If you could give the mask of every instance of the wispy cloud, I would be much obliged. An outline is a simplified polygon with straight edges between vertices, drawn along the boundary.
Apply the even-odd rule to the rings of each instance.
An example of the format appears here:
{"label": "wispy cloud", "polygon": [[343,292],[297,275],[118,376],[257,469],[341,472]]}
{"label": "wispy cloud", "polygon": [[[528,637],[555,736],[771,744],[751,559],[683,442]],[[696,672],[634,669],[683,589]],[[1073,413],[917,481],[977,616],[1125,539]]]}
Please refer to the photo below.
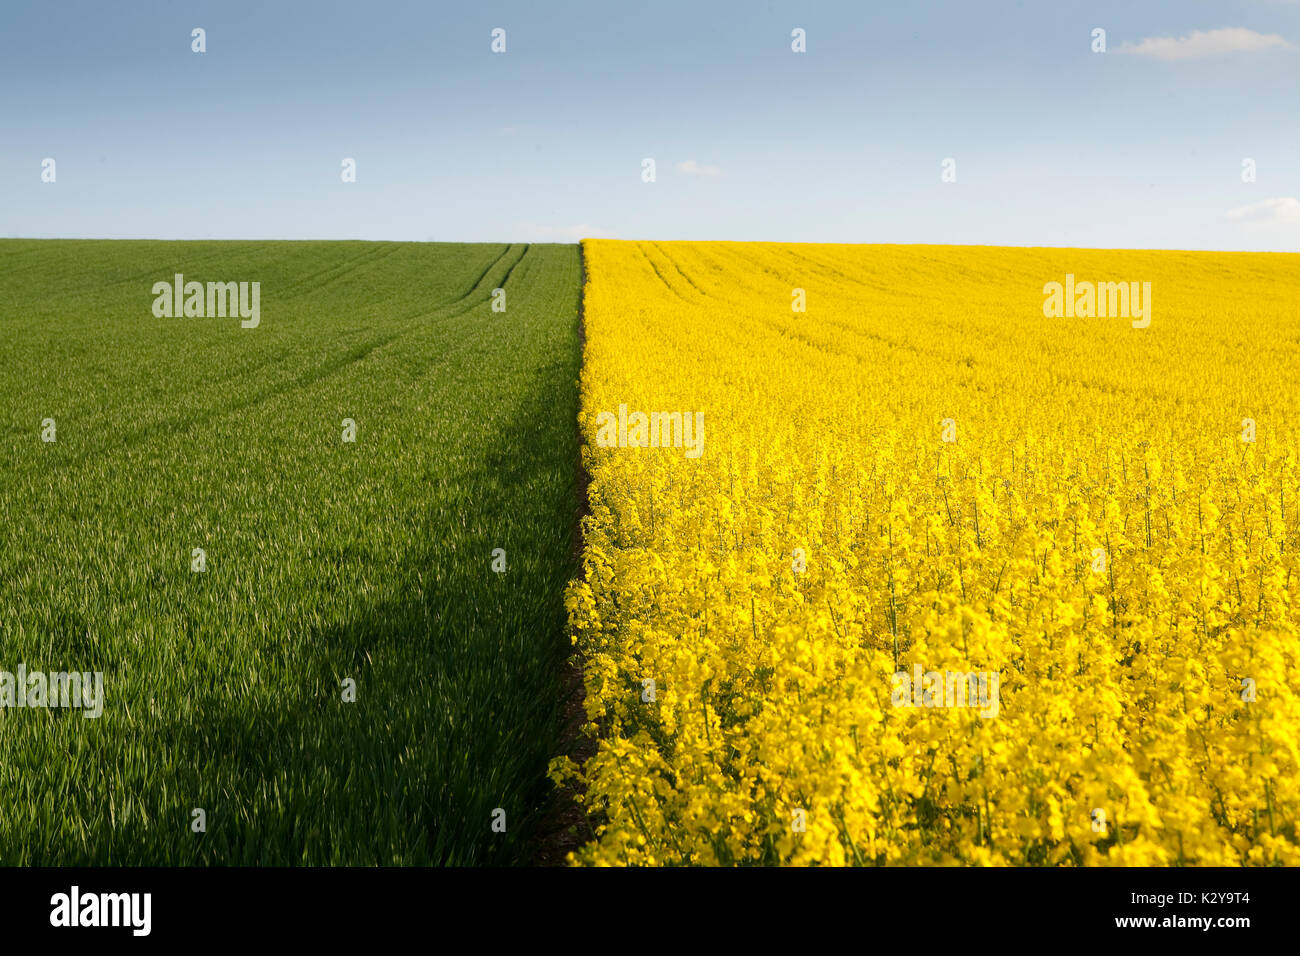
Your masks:
{"label": "wispy cloud", "polygon": [[1125,43],[1116,49],[1118,53],[1145,56],[1163,60],[1176,60],[1206,57],[1229,53],[1294,48],[1285,38],[1276,34],[1262,34],[1244,27],[1233,27],[1194,32],[1184,37],[1149,37],[1136,44]]}
{"label": "wispy cloud", "polygon": [[616,234],[593,225],[584,223],[569,225],[555,225],[524,222],[517,227],[525,233],[524,238],[534,241],[545,242],[576,242],[585,238],[619,238]]}
{"label": "wispy cloud", "polygon": [[1226,212],[1226,218],[1231,221],[1248,222],[1300,222],[1300,200],[1293,197],[1278,197],[1235,208]]}
{"label": "wispy cloud", "polygon": [[711,165],[701,165],[694,159],[690,159],[676,164],[676,169],[680,172],[688,175],[706,177],[716,177],[722,175],[722,171],[719,167]]}

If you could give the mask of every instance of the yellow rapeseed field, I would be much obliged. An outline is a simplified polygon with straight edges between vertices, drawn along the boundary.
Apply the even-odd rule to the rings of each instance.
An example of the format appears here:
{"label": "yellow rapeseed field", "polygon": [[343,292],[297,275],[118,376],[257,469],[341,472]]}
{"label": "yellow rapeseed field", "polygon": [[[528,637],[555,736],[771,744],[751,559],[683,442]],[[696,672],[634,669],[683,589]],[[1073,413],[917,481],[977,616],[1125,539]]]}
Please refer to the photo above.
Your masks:
{"label": "yellow rapeseed field", "polygon": [[[1300,572],[1300,255],[951,247],[587,241],[581,424],[590,483],[583,577],[568,590],[571,626],[585,666],[586,708],[596,752],[580,767],[562,757],[551,772],[579,783],[597,838],[573,856],[581,864],[839,864],[1228,865],[1300,864],[1300,645],[1297,630]],[[1050,307],[1051,282],[1076,292],[1088,283],[1137,283],[1150,322]]]}

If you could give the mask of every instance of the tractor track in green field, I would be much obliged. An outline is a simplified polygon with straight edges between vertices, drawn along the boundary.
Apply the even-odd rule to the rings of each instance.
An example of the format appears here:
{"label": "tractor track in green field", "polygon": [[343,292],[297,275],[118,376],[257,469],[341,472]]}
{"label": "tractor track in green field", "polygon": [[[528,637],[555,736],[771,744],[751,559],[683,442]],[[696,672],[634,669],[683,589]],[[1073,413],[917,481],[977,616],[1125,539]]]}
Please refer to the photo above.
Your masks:
{"label": "tractor track in green field", "polygon": [[314,294],[344,276],[352,274],[358,270],[374,264],[379,260],[388,258],[404,250],[402,244],[392,243],[390,248],[379,248],[373,253],[364,253],[350,259],[336,267],[328,269],[307,277],[289,288],[278,290],[279,294],[291,297],[294,291],[315,281],[309,290]]}
{"label": "tractor track in green field", "polygon": [[[159,435],[169,435],[201,428],[214,420],[233,416],[285,395],[306,389],[348,369],[352,365],[362,362],[379,350],[388,346],[404,336],[428,327],[429,323],[418,321],[426,318],[437,323],[446,323],[462,317],[486,301],[486,293],[481,288],[483,279],[493,270],[488,267],[471,290],[457,299],[443,303],[432,309],[406,316],[403,321],[412,323],[409,327],[354,348],[290,381],[273,384],[246,398],[240,399],[210,412],[162,421],[122,436],[119,444],[88,450],[84,457],[62,460],[55,468],[67,468],[132,447]],[[503,288],[528,254],[530,246],[524,243],[524,249],[499,281]],[[283,360],[283,353],[269,357],[260,367],[272,366]],[[371,260],[384,258],[401,249],[399,243],[397,248],[383,256],[370,256]],[[509,252],[510,246],[492,264],[498,263]],[[349,273],[361,267],[362,263],[350,267]],[[317,275],[326,275],[331,270],[321,270]],[[341,273],[326,281],[337,279]],[[446,311],[461,306],[457,311]]]}

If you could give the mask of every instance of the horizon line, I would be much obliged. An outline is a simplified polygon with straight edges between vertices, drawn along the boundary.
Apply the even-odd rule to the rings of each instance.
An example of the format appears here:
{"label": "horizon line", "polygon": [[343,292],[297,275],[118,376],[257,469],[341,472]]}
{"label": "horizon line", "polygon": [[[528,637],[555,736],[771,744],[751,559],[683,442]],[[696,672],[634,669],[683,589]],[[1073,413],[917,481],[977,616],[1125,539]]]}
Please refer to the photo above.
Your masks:
{"label": "horizon line", "polygon": [[1027,244],[869,241],[847,242],[811,240],[759,239],[666,239],[650,237],[587,237],[567,242],[548,240],[468,240],[324,238],[288,237],[272,238],[232,238],[228,237],[180,238],[104,236],[54,237],[19,236],[1,236],[0,242],[16,241],[35,242],[115,242],[236,243],[373,243],[442,245],[503,245],[578,246],[590,241],[615,242],[729,243],[738,244],[870,246],[1064,250],[1138,252],[1167,252],[1256,255],[1300,255],[1300,250],[1199,248],[1151,246],[1090,246]]}

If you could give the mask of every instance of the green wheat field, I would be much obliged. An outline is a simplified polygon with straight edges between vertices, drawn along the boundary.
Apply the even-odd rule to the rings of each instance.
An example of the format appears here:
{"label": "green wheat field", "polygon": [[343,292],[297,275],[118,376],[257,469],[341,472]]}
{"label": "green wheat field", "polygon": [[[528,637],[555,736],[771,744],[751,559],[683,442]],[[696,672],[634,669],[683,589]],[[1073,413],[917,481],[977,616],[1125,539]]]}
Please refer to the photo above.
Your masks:
{"label": "green wheat field", "polygon": [[[103,713],[97,720],[69,708],[0,712],[0,864],[482,864],[526,862],[550,801],[545,762],[557,751],[566,642],[562,593],[575,565],[580,265],[577,246],[332,242],[0,241],[0,669],[104,672]],[[189,281],[260,281],[260,325],[243,329],[238,318],[158,318],[151,287],[179,272]],[[504,289],[507,309],[492,311],[493,289]],[[504,549],[505,573],[493,571],[493,550]],[[344,419],[355,422],[355,442],[344,442]],[[205,571],[191,569],[195,548],[205,554]],[[55,441],[42,440],[43,422],[53,419]],[[498,809],[509,824],[500,833],[490,825]],[[201,808],[207,832],[192,828]]]}

